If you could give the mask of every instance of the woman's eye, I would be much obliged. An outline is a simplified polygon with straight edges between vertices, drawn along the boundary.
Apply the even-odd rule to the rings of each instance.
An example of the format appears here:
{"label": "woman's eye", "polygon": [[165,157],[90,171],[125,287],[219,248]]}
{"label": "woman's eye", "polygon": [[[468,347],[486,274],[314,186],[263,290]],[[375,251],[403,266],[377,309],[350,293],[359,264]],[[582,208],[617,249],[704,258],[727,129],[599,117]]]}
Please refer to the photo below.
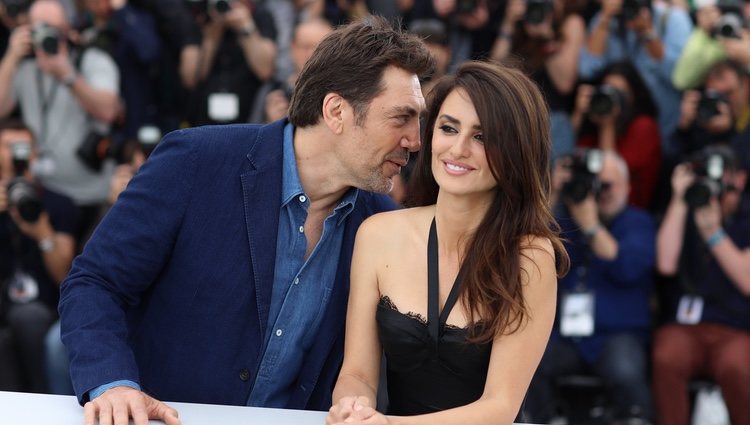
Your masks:
{"label": "woman's eye", "polygon": [[481,143],[483,143],[484,142],[482,134],[478,134],[474,136],[474,139]]}
{"label": "woman's eye", "polygon": [[442,132],[447,133],[453,134],[458,132],[454,129],[454,128],[448,125],[443,125],[439,127]]}

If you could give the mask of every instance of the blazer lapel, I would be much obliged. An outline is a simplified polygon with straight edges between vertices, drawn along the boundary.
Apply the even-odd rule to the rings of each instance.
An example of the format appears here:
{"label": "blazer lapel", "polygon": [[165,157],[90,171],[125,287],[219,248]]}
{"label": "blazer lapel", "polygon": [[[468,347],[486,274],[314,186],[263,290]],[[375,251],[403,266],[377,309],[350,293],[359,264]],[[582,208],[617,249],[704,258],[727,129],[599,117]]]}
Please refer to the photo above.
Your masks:
{"label": "blazer lapel", "polygon": [[241,175],[243,199],[250,256],[252,266],[255,291],[261,334],[265,334],[267,324],[272,292],[275,264],[279,210],[281,194],[281,173],[283,125],[277,123],[261,128],[250,152],[247,157],[253,167]]}

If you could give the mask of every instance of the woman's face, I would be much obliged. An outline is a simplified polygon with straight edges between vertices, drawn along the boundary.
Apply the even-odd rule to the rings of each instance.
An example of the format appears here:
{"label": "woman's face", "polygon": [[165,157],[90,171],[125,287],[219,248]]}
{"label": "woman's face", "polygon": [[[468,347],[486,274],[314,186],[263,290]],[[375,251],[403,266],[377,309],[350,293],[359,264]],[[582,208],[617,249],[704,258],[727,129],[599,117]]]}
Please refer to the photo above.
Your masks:
{"label": "woman's face", "polygon": [[468,95],[463,89],[459,88],[451,92],[443,102],[434,125],[432,141],[432,171],[441,191],[457,195],[489,195],[497,185],[496,181],[489,167],[484,145],[485,137],[480,122],[473,104]]}
{"label": "woman's face", "polygon": [[606,84],[622,92],[625,96],[626,108],[633,105],[634,99],[634,94],[627,81],[623,76],[615,74],[611,74],[606,76],[603,81],[603,84]]}

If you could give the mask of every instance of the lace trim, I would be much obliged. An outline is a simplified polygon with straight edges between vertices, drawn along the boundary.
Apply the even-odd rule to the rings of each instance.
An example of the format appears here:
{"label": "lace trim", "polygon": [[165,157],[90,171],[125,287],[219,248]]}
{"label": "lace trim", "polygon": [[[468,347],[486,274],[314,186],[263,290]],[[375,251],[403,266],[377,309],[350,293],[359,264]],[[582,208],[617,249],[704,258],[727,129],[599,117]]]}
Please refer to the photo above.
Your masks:
{"label": "lace trim", "polygon": [[[402,313],[389,297],[385,295],[380,296],[380,300],[383,305],[391,310],[395,311],[408,317],[416,320],[426,326],[428,325],[428,321],[421,314],[412,312],[411,311],[404,313]],[[468,328],[462,328],[456,325],[446,324],[444,328],[459,330]]]}

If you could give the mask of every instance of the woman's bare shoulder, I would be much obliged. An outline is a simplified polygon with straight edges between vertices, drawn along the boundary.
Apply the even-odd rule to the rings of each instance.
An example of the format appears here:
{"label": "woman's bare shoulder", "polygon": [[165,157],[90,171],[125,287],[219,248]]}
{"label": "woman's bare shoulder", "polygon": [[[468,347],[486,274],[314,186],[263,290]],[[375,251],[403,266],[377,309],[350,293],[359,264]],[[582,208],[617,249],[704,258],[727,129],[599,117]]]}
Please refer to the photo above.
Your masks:
{"label": "woman's bare shoulder", "polygon": [[384,235],[382,236],[403,234],[413,229],[423,227],[426,220],[429,226],[429,221],[434,214],[434,206],[427,206],[425,207],[417,207],[397,210],[379,213],[372,216],[365,220],[360,227],[359,232],[368,236]]}

